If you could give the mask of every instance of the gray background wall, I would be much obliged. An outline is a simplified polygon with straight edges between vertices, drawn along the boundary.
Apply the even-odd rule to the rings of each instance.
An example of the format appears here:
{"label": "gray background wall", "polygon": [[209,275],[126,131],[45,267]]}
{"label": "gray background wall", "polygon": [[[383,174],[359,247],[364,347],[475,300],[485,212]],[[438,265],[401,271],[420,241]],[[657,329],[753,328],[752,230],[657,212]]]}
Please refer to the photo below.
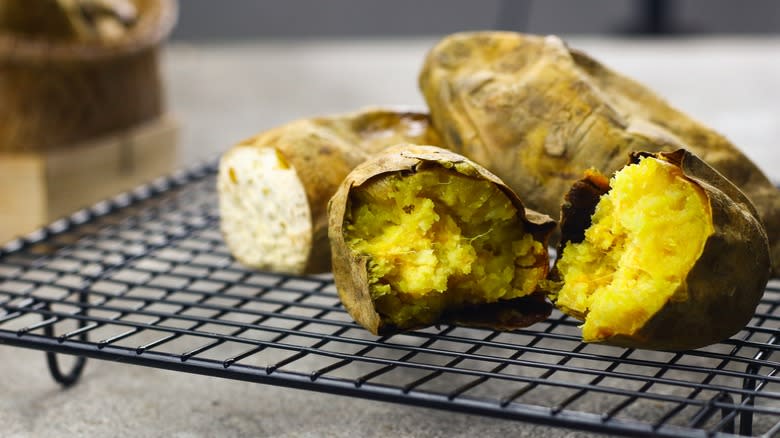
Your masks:
{"label": "gray background wall", "polygon": [[[180,0],[180,21],[174,35],[174,39],[185,40],[318,37],[437,35],[456,31],[495,28],[541,33],[581,34],[586,33],[618,33],[637,29],[642,16],[643,4],[641,0],[225,0]],[[668,2],[667,27],[673,31],[701,33],[780,33],[780,0],[678,0]]]}

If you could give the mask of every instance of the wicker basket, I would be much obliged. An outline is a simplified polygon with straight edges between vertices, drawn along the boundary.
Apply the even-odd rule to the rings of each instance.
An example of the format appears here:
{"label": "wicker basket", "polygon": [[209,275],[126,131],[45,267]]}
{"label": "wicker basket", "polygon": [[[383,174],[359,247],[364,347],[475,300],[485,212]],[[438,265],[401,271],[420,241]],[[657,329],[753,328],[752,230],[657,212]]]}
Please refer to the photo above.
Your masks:
{"label": "wicker basket", "polygon": [[0,152],[36,152],[62,147],[129,128],[163,115],[163,92],[158,63],[158,51],[161,41],[168,36],[176,20],[177,10],[176,0],[134,0],[142,16],[125,37],[117,42],[73,43],[24,38],[8,34],[0,34]]}

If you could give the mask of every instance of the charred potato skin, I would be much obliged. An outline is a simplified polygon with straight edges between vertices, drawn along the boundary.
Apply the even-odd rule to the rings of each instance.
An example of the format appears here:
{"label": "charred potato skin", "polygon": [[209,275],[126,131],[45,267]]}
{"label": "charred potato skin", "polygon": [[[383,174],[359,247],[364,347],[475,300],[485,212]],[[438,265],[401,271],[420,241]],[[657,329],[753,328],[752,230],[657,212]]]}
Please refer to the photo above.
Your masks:
{"label": "charred potato skin", "polygon": [[528,206],[548,215],[556,215],[565,194],[586,169],[593,168],[609,176],[622,167],[627,154],[634,151],[669,152],[683,148],[695,153],[730,180],[750,198],[767,230],[775,274],[780,273],[780,192],[757,167],[724,137],[674,108],[646,87],[609,69],[581,52],[569,49],[559,38],[503,32],[477,32],[451,35],[440,42],[429,52],[419,78],[420,87],[429,106],[434,125],[441,133],[446,147],[470,157],[493,172],[524,197]]}
{"label": "charred potato skin", "polygon": [[[355,321],[376,336],[399,332],[398,328],[385,322],[380,314],[376,312],[369,290],[368,275],[368,256],[352,251],[345,240],[344,227],[350,204],[349,197],[353,188],[359,187],[374,177],[397,172],[414,172],[427,167],[438,166],[453,169],[462,174],[487,180],[497,185],[517,209],[521,219],[535,239],[546,245],[550,234],[555,227],[555,222],[547,216],[525,208],[515,193],[494,175],[465,157],[437,147],[408,144],[399,144],[355,168],[346,178],[330,201],[328,211],[333,273],[339,295],[345,308]],[[526,326],[545,319],[549,316],[552,307],[545,301],[543,292],[536,292],[528,296],[490,305],[474,306],[457,313],[446,315],[440,323],[449,323],[465,326],[508,330]],[[547,256],[538,259],[539,266],[548,266]],[[424,327],[412,327],[404,330],[410,330]]]}
{"label": "charred potato skin", "polygon": [[238,143],[235,148],[243,147],[274,148],[287,165],[294,168],[304,187],[312,221],[312,244],[304,271],[295,273],[316,273],[327,272],[331,267],[329,242],[327,236],[327,203],[348,173],[356,166],[374,154],[394,144],[405,141],[439,145],[440,140],[426,113],[409,110],[376,107],[364,109],[354,113],[297,120],[254,136]]}
{"label": "charred potato skin", "polygon": [[[688,298],[684,301],[671,300],[640,329],[633,335],[616,335],[605,339],[602,343],[621,347],[679,351],[698,348],[724,340],[740,331],[752,318],[770,276],[770,263],[769,246],[764,228],[755,215],[755,209],[751,202],[736,186],[698,157],[684,149],[668,153],[639,152],[630,154],[630,164],[637,163],[641,157],[655,157],[678,166],[686,178],[704,191],[710,207],[714,231],[707,239],[701,255],[687,275],[681,286]],[[582,241],[600,196],[610,190],[607,179],[598,173],[590,172],[574,184],[561,208],[561,242],[557,252],[560,259],[565,243]],[[561,281],[557,267],[553,267],[549,277],[554,281]],[[582,320],[586,315],[570,313],[573,317]],[[550,298],[555,304],[555,295],[551,293]]]}

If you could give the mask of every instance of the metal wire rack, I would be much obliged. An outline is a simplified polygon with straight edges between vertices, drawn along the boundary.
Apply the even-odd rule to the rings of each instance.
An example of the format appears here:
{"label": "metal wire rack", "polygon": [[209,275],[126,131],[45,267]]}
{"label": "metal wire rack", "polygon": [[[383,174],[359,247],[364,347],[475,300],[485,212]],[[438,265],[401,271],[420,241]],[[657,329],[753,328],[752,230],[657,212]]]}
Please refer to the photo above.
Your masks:
{"label": "metal wire rack", "polygon": [[[233,261],[220,239],[214,184],[215,164],[208,164],[160,180],[77,213],[0,250],[0,343],[46,351],[52,377],[65,386],[76,383],[88,357],[261,383],[625,435],[704,436],[733,433],[770,436],[780,433],[780,363],[771,358],[778,348],[780,281],[772,279],[751,323],[735,337],[720,344],[689,352],[652,352],[580,343],[577,322],[558,313],[531,328],[505,333],[447,326],[377,338],[356,325],[341,307],[330,275],[299,277],[248,271]],[[55,353],[80,356],[71,370],[62,371]]]}

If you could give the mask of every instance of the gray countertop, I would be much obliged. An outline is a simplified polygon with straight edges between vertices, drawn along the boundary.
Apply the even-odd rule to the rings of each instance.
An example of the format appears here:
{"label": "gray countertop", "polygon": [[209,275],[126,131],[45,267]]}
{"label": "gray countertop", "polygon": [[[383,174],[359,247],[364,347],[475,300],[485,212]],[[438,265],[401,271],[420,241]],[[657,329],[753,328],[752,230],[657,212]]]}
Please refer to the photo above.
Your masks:
{"label": "gray countertop", "polygon": [[[219,379],[91,360],[79,385],[63,391],[48,376],[43,353],[0,346],[0,437],[62,436],[134,436],[138,437],[349,436],[449,437],[486,436],[586,436],[582,433],[513,422]],[[376,104],[424,107],[416,86],[417,69],[434,39],[389,41],[265,42],[238,45],[172,46],[165,52],[164,69],[168,85],[170,107],[182,123],[181,163],[186,165],[224,150],[233,142],[294,118],[345,111]],[[780,181],[780,152],[775,145],[780,137],[780,39],[664,40],[660,41],[585,39],[573,38],[570,44],[587,50],[601,61],[650,85],[682,109],[713,126],[733,140],[776,181]]]}

